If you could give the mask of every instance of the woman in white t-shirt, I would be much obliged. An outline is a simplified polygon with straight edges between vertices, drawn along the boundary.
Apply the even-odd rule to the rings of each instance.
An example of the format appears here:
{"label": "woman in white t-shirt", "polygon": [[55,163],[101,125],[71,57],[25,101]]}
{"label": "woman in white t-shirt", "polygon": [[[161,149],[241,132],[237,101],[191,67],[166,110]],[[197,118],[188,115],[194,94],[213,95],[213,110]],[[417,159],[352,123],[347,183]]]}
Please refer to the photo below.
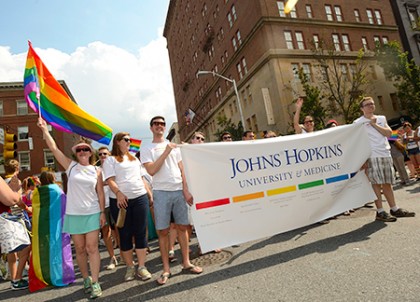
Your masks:
{"label": "woman in white t-shirt", "polygon": [[[99,233],[99,228],[105,224],[104,209],[105,205],[102,176],[99,170],[92,164],[96,161],[94,151],[89,142],[82,140],[72,147],[72,151],[77,159],[74,160],[68,157],[59,149],[49,132],[46,123],[43,119],[39,118],[38,125],[41,129],[48,146],[59,163],[65,168],[68,179],[67,190],[67,200],[63,228],[63,232],[71,234],[75,247],[77,264],[84,280],[84,289],[85,293],[91,293],[90,298],[96,298],[102,295],[102,291],[98,281],[100,268],[100,257],[98,245]],[[90,266],[91,276],[89,276],[89,268]]]}
{"label": "woman in white t-shirt", "polygon": [[302,108],[304,100],[302,97],[299,97],[296,102],[296,109],[293,120],[295,133],[297,134],[314,132],[315,128],[314,119],[313,117],[309,115],[304,117],[303,124],[303,125],[299,123],[300,119],[301,108]]}
{"label": "woman in white t-shirt", "polygon": [[137,276],[144,281],[150,279],[151,275],[145,266],[147,246],[146,228],[147,224],[147,215],[149,207],[149,201],[148,194],[151,199],[151,193],[146,184],[144,179],[140,161],[136,157],[129,153],[129,148],[131,141],[129,133],[125,132],[120,132],[114,136],[111,154],[103,164],[103,173],[110,189],[110,208],[113,219],[117,222],[119,212],[126,210],[124,225],[119,228],[120,244],[120,248],[121,254],[127,266],[127,270],[125,276],[125,281],[130,281],[134,279],[136,274],[136,270],[134,264],[132,251],[134,237],[135,250],[137,257],[139,266],[137,270]]}

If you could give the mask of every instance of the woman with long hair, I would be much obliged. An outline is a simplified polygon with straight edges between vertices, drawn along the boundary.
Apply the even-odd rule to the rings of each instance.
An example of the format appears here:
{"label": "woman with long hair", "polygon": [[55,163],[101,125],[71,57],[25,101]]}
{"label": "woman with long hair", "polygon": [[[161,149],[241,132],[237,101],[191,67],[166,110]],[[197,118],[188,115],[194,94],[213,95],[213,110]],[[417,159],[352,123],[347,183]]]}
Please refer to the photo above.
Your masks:
{"label": "woman with long hair", "polygon": [[[95,154],[94,150],[88,141],[82,139],[71,148],[75,156],[75,160],[68,157],[59,149],[49,132],[46,123],[43,119],[39,118],[38,125],[44,135],[47,145],[57,160],[66,170],[68,181],[66,210],[64,219],[63,232],[71,234],[72,239],[74,243],[76,254],[76,259],[81,273],[84,280],[84,289],[85,293],[90,293],[90,298],[96,298],[102,295],[102,290],[98,281],[100,268],[100,255],[98,246],[99,236],[99,228],[105,224],[104,209],[105,205],[102,176],[100,170],[94,166],[95,160]],[[91,276],[90,277],[88,267],[90,267]]]}
{"label": "woman with long hair", "polygon": [[118,228],[120,237],[120,249],[121,255],[127,267],[125,277],[125,281],[129,281],[134,279],[136,274],[136,270],[134,265],[132,252],[133,246],[133,237],[139,266],[137,270],[137,276],[144,281],[150,279],[151,275],[145,266],[147,246],[146,228],[147,224],[147,216],[149,205],[149,198],[151,203],[153,202],[150,190],[146,184],[143,176],[145,173],[141,166],[140,162],[136,157],[129,153],[129,148],[131,140],[129,132],[121,132],[114,135],[111,154],[103,164],[104,177],[106,180],[110,189],[110,210],[114,221],[118,221],[119,212],[125,212],[125,218],[124,225]]}

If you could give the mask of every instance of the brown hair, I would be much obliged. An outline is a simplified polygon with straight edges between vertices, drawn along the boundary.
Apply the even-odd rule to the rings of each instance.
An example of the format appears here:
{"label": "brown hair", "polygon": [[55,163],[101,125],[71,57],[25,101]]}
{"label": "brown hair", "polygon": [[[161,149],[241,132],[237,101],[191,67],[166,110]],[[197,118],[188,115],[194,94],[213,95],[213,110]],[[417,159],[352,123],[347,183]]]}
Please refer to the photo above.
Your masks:
{"label": "brown hair", "polygon": [[41,186],[47,185],[55,183],[55,176],[53,172],[48,171],[44,171],[40,174],[40,178]]}
{"label": "brown hair", "polygon": [[111,155],[115,157],[115,158],[118,162],[122,162],[123,160],[123,156],[126,155],[130,161],[133,161],[137,159],[127,151],[125,154],[123,154],[119,147],[118,142],[122,140],[124,136],[129,136],[131,135],[127,132],[120,132],[114,135],[112,148]]}
{"label": "brown hair", "polygon": [[365,101],[372,100],[373,102],[373,98],[369,96],[367,97],[363,97],[359,104],[360,109],[361,108],[363,107],[363,104]]}

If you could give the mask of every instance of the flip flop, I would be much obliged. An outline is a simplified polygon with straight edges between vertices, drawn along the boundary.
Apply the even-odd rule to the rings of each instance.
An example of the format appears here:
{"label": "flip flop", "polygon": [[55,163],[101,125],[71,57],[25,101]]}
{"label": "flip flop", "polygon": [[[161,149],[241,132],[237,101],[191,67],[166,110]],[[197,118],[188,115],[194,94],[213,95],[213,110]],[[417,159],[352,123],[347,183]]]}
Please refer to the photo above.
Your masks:
{"label": "flip flop", "polygon": [[159,285],[165,285],[167,283],[168,279],[172,277],[171,273],[165,272],[167,273],[162,273],[158,279],[156,280]]}
{"label": "flip flop", "polygon": [[200,274],[204,271],[203,270],[202,268],[198,266],[192,265],[192,266],[185,268],[182,269],[182,272],[192,274]]}

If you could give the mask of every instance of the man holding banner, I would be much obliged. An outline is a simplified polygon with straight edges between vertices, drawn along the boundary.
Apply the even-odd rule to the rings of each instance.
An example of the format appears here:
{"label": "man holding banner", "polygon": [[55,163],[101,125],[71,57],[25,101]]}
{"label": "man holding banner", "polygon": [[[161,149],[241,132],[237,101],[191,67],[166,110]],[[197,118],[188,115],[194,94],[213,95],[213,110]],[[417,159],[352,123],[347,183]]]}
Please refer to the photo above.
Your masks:
{"label": "man holding banner", "polygon": [[202,268],[193,265],[190,261],[189,256],[188,229],[189,225],[188,212],[188,206],[193,205],[193,197],[189,191],[186,181],[180,152],[176,144],[165,141],[164,134],[166,125],[164,117],[160,116],[154,116],[150,122],[150,128],[153,134],[153,142],[142,148],[141,153],[141,161],[149,174],[153,177],[153,194],[156,231],[158,230],[159,244],[163,266],[163,272],[157,281],[159,285],[164,285],[171,276],[169,262],[169,232],[171,213],[174,218],[183,260],[183,271],[193,274],[199,274],[203,272]]}
{"label": "man holding banner", "polygon": [[[391,136],[392,131],[388,124],[385,116],[377,115],[374,114],[375,108],[375,103],[371,97],[364,97],[359,105],[363,115],[354,121],[354,123],[364,124],[370,143],[372,152],[370,157],[367,162],[367,174],[377,198],[375,202],[377,209],[376,220],[387,222],[393,222],[397,220],[397,217],[414,217],[415,213],[400,208],[396,205],[392,185],[393,181],[392,160],[390,150],[390,146],[388,142],[387,137]],[[381,188],[390,208],[390,215],[383,209],[382,200],[382,195]]]}

